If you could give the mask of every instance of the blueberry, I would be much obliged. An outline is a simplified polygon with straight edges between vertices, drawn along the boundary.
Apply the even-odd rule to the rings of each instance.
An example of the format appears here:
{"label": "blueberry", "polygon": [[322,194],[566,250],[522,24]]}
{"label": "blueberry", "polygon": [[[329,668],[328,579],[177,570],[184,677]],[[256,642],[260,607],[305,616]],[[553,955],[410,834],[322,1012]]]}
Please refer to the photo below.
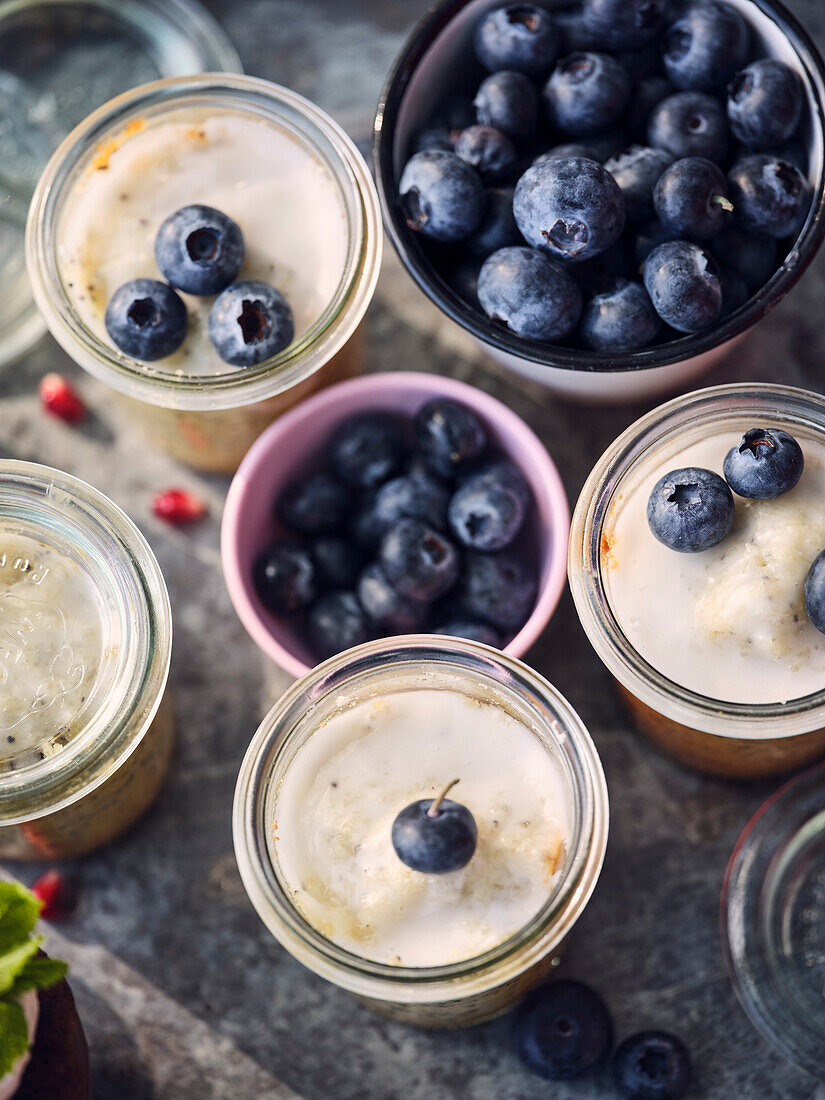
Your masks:
{"label": "blueberry", "polygon": [[454,151],[454,142],[452,132],[444,125],[434,125],[426,128],[418,133],[414,139],[412,148],[414,153],[430,150],[436,150],[450,152]]}
{"label": "blueberry", "polygon": [[497,128],[518,143],[528,143],[535,136],[538,118],[538,97],[533,84],[523,73],[503,70],[486,77],[480,86],[474,99],[477,121],[483,125]]}
{"label": "blueberry", "polygon": [[801,447],[791,435],[781,430],[756,427],[747,431],[739,443],[731,449],[725,457],[723,471],[730,488],[740,496],[760,500],[773,499],[791,490],[800,479],[804,466],[804,457]]}
{"label": "blueberry", "polygon": [[509,70],[535,75],[548,71],[559,55],[561,47],[561,33],[555,21],[545,8],[532,4],[512,4],[488,12],[477,26],[475,37],[476,55],[488,71]]}
{"label": "blueberry", "polygon": [[[475,256],[485,258],[498,249],[523,243],[523,239],[516,225],[513,213],[513,190],[509,188],[491,189],[486,190],[485,214],[480,228],[466,243],[467,250]],[[475,293],[477,296],[477,271],[476,273]]]}
{"label": "blueberry", "polygon": [[720,102],[714,97],[699,92],[680,92],[665,98],[651,112],[648,127],[648,140],[650,145],[666,150],[675,158],[694,156],[707,158],[718,163],[725,160],[729,144],[729,134],[726,114]]}
{"label": "blueberry", "polygon": [[582,316],[581,333],[583,342],[592,349],[607,352],[632,350],[650,345],[661,332],[661,323],[644,288],[639,283],[618,277],[611,287],[595,295],[586,305]]}
{"label": "blueberry", "polygon": [[673,157],[666,151],[645,146],[632,145],[627,151],[606,161],[605,167],[614,177],[624,197],[627,217],[632,220],[639,220],[649,217],[653,211],[652,195],[654,187],[664,171],[673,162]]}
{"label": "blueberry", "polygon": [[676,237],[683,237],[698,241],[705,241],[719,233],[731,220],[732,205],[727,195],[727,181],[721,169],[711,161],[698,157],[687,157],[676,161],[665,169],[656,183],[653,193],[653,205],[660,223]]}
{"label": "blueberry", "polygon": [[473,168],[453,152],[437,150],[425,150],[414,155],[407,163],[402,173],[399,185],[399,203],[409,228],[433,239],[449,242],[463,240],[475,232],[481,223],[484,210],[484,192],[480,176]]}
{"label": "blueberry", "polygon": [[451,620],[432,628],[431,633],[475,641],[498,649],[502,648],[502,638],[496,630],[486,624],[480,622],[461,620]]}
{"label": "blueberry", "polygon": [[576,280],[586,297],[609,290],[617,278],[633,277],[635,274],[626,242],[621,237],[614,245],[593,257],[577,264],[573,270]]}
{"label": "blueberry", "polygon": [[721,317],[726,317],[733,313],[746,303],[750,298],[750,293],[744,279],[736,271],[720,266],[718,272],[721,284],[723,303]]}
{"label": "blueberry", "polygon": [[559,62],[545,85],[543,94],[551,124],[564,133],[579,137],[596,134],[612,125],[623,113],[630,97],[631,81],[626,71],[611,55],[580,52],[571,54]]}
{"label": "blueberry", "polygon": [[661,76],[652,76],[638,81],[634,87],[628,112],[627,123],[629,134],[633,140],[644,143],[647,139],[649,118],[654,108],[667,97],[674,94],[676,90],[671,83]]}
{"label": "blueberry", "polygon": [[728,87],[727,110],[731,130],[737,139],[753,149],[770,149],[787,141],[796,130],[801,116],[803,100],[802,84],[798,74],[783,62],[772,58],[765,58],[752,63],[734,76]]}
{"label": "blueberry", "polygon": [[821,633],[825,633],[825,551],[822,551],[813,562],[805,579],[804,588],[805,605],[808,616],[813,626]]}
{"label": "blueberry", "polygon": [[456,583],[460,572],[460,558],[451,541],[420,519],[406,518],[398,521],[382,538],[377,559],[389,582],[403,595],[422,601],[435,599],[444,594]]}
{"label": "blueberry", "polygon": [[263,548],[253,565],[253,581],[258,597],[267,610],[279,614],[295,612],[310,605],[316,596],[316,574],[314,562],[309,552],[297,543],[287,540],[278,540]]}
{"label": "blueberry", "polygon": [[691,1064],[687,1049],[678,1037],[663,1031],[649,1030],[633,1034],[621,1043],[614,1056],[613,1065],[614,1080],[622,1095],[630,1100],[679,1100],[686,1095],[691,1078]]}
{"label": "blueberry", "polygon": [[379,412],[358,413],[345,419],[334,432],[329,444],[330,460],[334,474],[345,484],[357,489],[373,489],[397,473],[402,460],[402,443],[399,424],[395,417]]}
{"label": "blueberry", "polygon": [[380,487],[372,499],[362,505],[353,522],[353,532],[359,545],[369,548],[377,546],[383,536],[400,518],[419,518],[439,530],[446,530],[449,491],[434,478],[403,475],[388,481]]}
{"label": "blueberry", "polygon": [[160,270],[172,286],[191,295],[204,296],[217,294],[237,278],[244,259],[244,241],[242,233],[237,223],[220,211],[208,206],[198,204],[184,207],[167,217],[160,227],[155,240],[155,259]]}
{"label": "blueberry", "polygon": [[437,798],[420,800],[405,807],[394,820],[391,833],[393,847],[400,860],[413,870],[428,874],[443,874],[460,870],[469,862],[475,851],[477,840],[477,828],[473,816],[465,806],[444,796],[459,780],[454,780]]}
{"label": "blueberry", "polygon": [[322,660],[369,640],[370,634],[367,618],[356,596],[352,591],[331,591],[320,598],[310,609],[307,616],[307,628],[310,641],[314,649]]}
{"label": "blueberry", "polygon": [[425,403],[415,416],[415,427],[418,449],[428,469],[437,476],[450,478],[481,456],[487,446],[487,435],[484,427],[475,413],[465,405],[449,399],[438,398]]}
{"label": "blueberry", "polygon": [[613,54],[616,59],[634,80],[647,79],[659,74],[661,66],[661,51],[658,41],[652,40],[643,45],[632,48],[613,50]]}
{"label": "blueberry", "polygon": [[363,551],[374,551],[385,531],[375,511],[375,505],[376,491],[371,491],[364,494],[351,513],[347,523],[347,533],[355,545]]}
{"label": "blueberry", "polygon": [[678,88],[697,91],[709,91],[725,84],[744,63],[747,56],[749,35],[747,23],[732,4],[705,0],[691,5],[668,29],[663,47],[663,63],[667,75]]}
{"label": "blueberry", "polygon": [[221,358],[235,366],[251,366],[277,355],[290,345],[294,336],[294,321],[291,308],[282,293],[268,284],[257,280],[235,282],[219,294],[212,306],[209,316],[209,332],[211,340]]}
{"label": "blueberry", "polygon": [[589,987],[576,981],[560,980],[540,987],[525,999],[516,1011],[513,1022],[513,1039],[516,1052],[528,1068],[542,1077],[556,1081],[575,1079],[602,1066],[608,1059],[613,1043],[613,1025],[608,1009],[599,995]]}
{"label": "blueberry", "polygon": [[531,167],[523,174],[516,185],[513,207],[516,223],[528,243],[547,252],[552,256],[569,261],[581,261],[607,249],[620,237],[625,223],[624,199],[615,179],[602,165],[586,158],[566,158],[546,161]]}
{"label": "blueberry", "polygon": [[554,12],[554,18],[562,33],[564,48],[561,54],[599,49],[602,44],[596,34],[585,25],[584,16],[580,8],[576,7],[569,9],[563,9]]}
{"label": "blueberry", "polygon": [[538,164],[548,160],[572,157],[582,157],[600,162],[600,158],[595,149],[588,144],[577,142],[567,142],[555,146],[535,158],[532,163]]}
{"label": "blueberry", "polygon": [[637,268],[641,269],[645,261],[651,252],[661,244],[674,239],[674,234],[665,229],[655,217],[645,222],[640,224],[635,235],[634,246],[634,255]]}
{"label": "blueberry", "polygon": [[507,481],[487,472],[481,472],[466,479],[450,500],[448,514],[450,529],[455,537],[462,545],[481,551],[493,551],[500,550],[511,544],[519,533],[525,518],[525,507],[523,494],[510,485]]}
{"label": "blueberry", "polygon": [[456,154],[479,173],[485,181],[494,182],[510,175],[515,171],[518,159],[515,147],[510,139],[500,131],[490,126],[474,125],[460,133],[455,145]]}
{"label": "blueberry", "polygon": [[730,195],[737,221],[744,230],[751,233],[781,239],[797,232],[810,204],[809,188],[803,175],[795,166],[767,154],[752,154],[737,162],[728,173]]}
{"label": "blueberry", "polygon": [[661,27],[666,6],[665,0],[583,0],[582,9],[584,25],[601,43],[612,48],[637,48],[650,41],[657,35]]}
{"label": "blueberry", "polygon": [[358,579],[356,591],[361,605],[371,621],[381,628],[397,633],[411,633],[420,630],[426,621],[429,610],[429,604],[406,597],[390,584],[378,563],[370,563],[363,571]]}
{"label": "blueberry", "polygon": [[761,287],[770,279],[777,269],[777,251],[775,242],[768,238],[754,237],[734,225],[726,229],[710,243],[709,248],[720,264],[742,277],[749,288],[754,289]]}
{"label": "blueberry", "polygon": [[[462,260],[451,268],[447,276],[448,283],[458,296],[473,307],[478,308],[477,286],[481,263],[478,257]],[[472,239],[468,244],[473,252]]]}
{"label": "blueberry", "polygon": [[794,138],[772,151],[778,159],[790,162],[807,178],[810,166],[810,157],[807,149],[798,138]]}
{"label": "blueberry", "polygon": [[105,327],[114,344],[124,353],[142,361],[153,361],[170,355],[180,347],[186,335],[187,313],[182,299],[167,284],[149,279],[134,279],[118,288],[108,303],[105,314]]}
{"label": "blueberry", "polygon": [[314,539],[310,546],[311,555],[315,564],[318,580],[326,587],[336,589],[349,589],[355,585],[362,563],[362,557],[358,548],[344,538],[333,535],[323,535]]}
{"label": "blueberry", "polygon": [[489,461],[483,463],[465,475],[459,477],[459,486],[463,486],[468,482],[482,476],[486,479],[504,486],[521,500],[523,509],[527,511],[534,499],[530,488],[520,469],[510,459],[497,457]]}
{"label": "blueberry", "polygon": [[701,552],[721,542],[730,531],[735,515],[735,507],[732,493],[726,482],[717,473],[701,468],[690,467],[673,470],[661,477],[652,490],[647,505],[647,517],[650,530],[657,539],[670,549],[687,553]]}
{"label": "blueberry", "polygon": [[338,529],[346,518],[350,504],[350,494],[342,484],[329,474],[321,472],[303,477],[289,484],[277,503],[277,513],[282,522],[293,531],[311,535],[325,533]]}
{"label": "blueberry", "polygon": [[467,552],[464,569],[456,592],[466,613],[472,619],[479,619],[503,630],[519,629],[528,618],[535,603],[537,584],[533,571],[508,549],[494,553]]}
{"label": "blueberry", "polygon": [[528,247],[507,247],[494,252],[483,264],[478,279],[478,299],[485,313],[493,319],[501,321],[513,332],[533,339],[552,341],[567,335],[576,325],[581,311],[581,293],[574,279],[562,265]]}
{"label": "blueberry", "polygon": [[680,239],[663,243],[651,251],[644,264],[644,284],[656,311],[665,322],[681,332],[697,332],[709,327],[719,319],[722,307],[722,290],[717,268],[711,256],[697,245]]}

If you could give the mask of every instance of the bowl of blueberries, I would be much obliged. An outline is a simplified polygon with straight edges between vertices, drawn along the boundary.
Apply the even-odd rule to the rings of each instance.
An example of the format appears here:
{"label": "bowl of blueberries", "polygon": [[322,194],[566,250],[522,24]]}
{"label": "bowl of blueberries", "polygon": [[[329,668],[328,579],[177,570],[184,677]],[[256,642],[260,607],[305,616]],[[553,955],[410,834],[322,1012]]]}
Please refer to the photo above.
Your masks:
{"label": "bowl of blueberries", "polygon": [[428,633],[470,638],[520,657],[537,640],[556,608],[565,583],[570,513],[561,478],[547,450],[521,418],[494,398],[463,382],[429,374],[401,371],[362,376],[329,387],[287,412],[266,430],[244,458],[230,487],[222,521],[221,550],[225,578],[234,607],[254,642],[283,668],[297,677],[326,658],[375,637]]}
{"label": "bowl of blueberries", "polygon": [[387,231],[404,264],[421,289],[502,364],[563,396],[588,401],[636,400],[679,389],[705,371],[785,295],[811,261],[823,237],[823,59],[794,18],[775,0],[567,0],[503,4],[498,0],[444,0],[418,24],[399,55],[382,91],[374,126],[375,169]]}

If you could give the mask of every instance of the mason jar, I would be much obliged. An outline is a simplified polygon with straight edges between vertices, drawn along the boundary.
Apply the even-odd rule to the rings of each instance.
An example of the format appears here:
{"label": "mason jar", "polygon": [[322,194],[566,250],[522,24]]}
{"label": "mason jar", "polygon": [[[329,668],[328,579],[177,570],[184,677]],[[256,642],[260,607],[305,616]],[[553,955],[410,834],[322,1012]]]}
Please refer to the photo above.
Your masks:
{"label": "mason jar", "polygon": [[0,858],[58,859],[79,855],[106,844],[134,823],[155,800],[168,768],[174,739],[173,717],[164,696],[171,651],[171,615],[167,592],[157,561],[142,535],[123,512],[95,489],[64,473],[34,463],[0,460]]}
{"label": "mason jar", "polygon": [[[197,468],[231,473],[259,433],[277,416],[319,388],[362,370],[365,346],[360,325],[376,285],[383,243],[377,196],[368,169],[352,142],[334,121],[303,97],[270,82],[240,75],[215,73],[161,80],[138,87],[110,101],[79,124],[56,150],[40,179],[30,207],[26,240],[27,262],[36,301],[53,336],[77,363],[126,397],[131,412],[154,444]],[[248,263],[257,263],[256,279],[265,258],[255,233],[267,232],[254,219],[277,218],[287,249],[262,268],[279,276],[306,265],[306,234],[312,231],[311,188],[318,185],[335,205],[336,262],[328,274],[329,295],[297,323],[306,301],[290,301],[296,316],[296,337],[284,351],[251,367],[236,368],[191,343],[206,327],[203,318],[193,324],[192,305],[186,342],[173,356],[147,363],[115,349],[103,325],[105,302],[93,300],[101,291],[92,282],[78,289],[65,253],[84,188],[123,163],[124,186],[106,200],[123,197],[123,218],[136,200],[129,183],[143,174],[140,197],[161,186],[164,173],[181,192],[159,217],[157,226],[135,222],[135,233],[154,235],[161,221],[181,205],[208,201],[211,174],[215,175],[245,234]],[[301,217],[288,207],[273,210],[264,179],[259,179],[255,210],[251,208],[244,166],[208,132],[221,121],[265,125],[259,144],[287,139],[289,148],[302,158],[310,179],[284,171],[282,202],[300,204]],[[189,144],[202,155],[188,161],[187,178],[176,174],[169,149],[162,150],[160,168],[142,151],[166,123],[182,127],[181,158]],[[117,267],[119,284],[135,277],[163,278],[152,263],[143,270],[131,270],[128,239],[120,256],[106,257],[106,268]],[[303,287],[312,286],[311,272],[303,271]],[[109,219],[116,225],[121,211],[110,208]]]}
{"label": "mason jar", "polygon": [[[559,692],[524,664],[485,646],[456,639],[411,636],[363,645],[330,659],[295,683],[267,715],[253,739],[240,771],[234,805],[234,842],[241,877],[257,913],[280,943],[309,969],[353,994],[378,1013],[418,1026],[438,1028],[470,1025],[503,1013],[558,964],[564,941],[583,911],[598,879],[606,846],[608,823],[607,791],[599,757],[582,722]],[[419,952],[432,953],[430,919],[420,947],[405,960],[375,961],[375,952],[344,948],[326,923],[297,902],[299,892],[287,877],[281,843],[291,827],[284,802],[290,773],[321,775],[327,751],[324,730],[353,710],[360,729],[359,707],[370,707],[379,728],[386,703],[415,693],[410,705],[415,722],[427,723],[417,708],[440,706],[439,699],[466,701],[478,716],[471,726],[453,726],[452,739],[466,737],[466,751],[461,744],[462,768],[470,770],[484,704],[496,708],[524,729],[520,752],[508,748],[516,742],[504,737],[509,767],[525,769],[520,786],[525,787],[535,752],[559,775],[559,812],[565,811],[569,828],[563,846],[556,847],[553,883],[543,890],[539,908],[515,932],[480,953],[436,965],[423,965]],[[345,750],[333,763],[344,798],[367,799],[367,814],[379,813],[367,792],[358,793],[374,769],[359,769]],[[391,752],[381,758],[393,782],[414,784],[404,763]],[[406,872],[389,848],[382,817],[369,826],[377,830],[381,857],[386,853],[393,874]],[[446,719],[442,737],[438,734],[437,769],[449,769],[455,761],[444,759],[449,723]],[[420,875],[412,889],[437,890],[447,875]],[[489,760],[476,758],[476,767],[488,780]],[[410,750],[417,759],[426,751],[415,736]],[[472,777],[465,775],[464,789],[473,797]],[[375,836],[362,846],[369,860]],[[479,824],[479,847],[487,842]],[[414,937],[416,917],[407,915]],[[472,858],[465,871],[471,876]]]}

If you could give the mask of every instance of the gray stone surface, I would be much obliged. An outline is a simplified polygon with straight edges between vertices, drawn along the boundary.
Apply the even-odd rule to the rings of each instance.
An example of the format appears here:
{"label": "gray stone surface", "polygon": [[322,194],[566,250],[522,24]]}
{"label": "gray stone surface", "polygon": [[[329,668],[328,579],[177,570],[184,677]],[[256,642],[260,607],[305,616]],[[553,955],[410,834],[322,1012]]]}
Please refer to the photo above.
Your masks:
{"label": "gray stone surface", "polygon": [[[447,1100],[527,1100],[539,1096],[585,1100],[614,1095],[608,1082],[550,1086],[525,1073],[509,1049],[507,1020],[460,1033],[426,1034],[380,1020],[294,962],[266,933],[243,893],[231,853],[230,812],[235,775],[250,735],[288,680],[250,642],[232,611],[219,568],[218,532],[226,479],[201,477],[146,449],[105,388],[78,371],[49,339],[0,377],[0,454],[50,463],[90,480],[134,516],[159,555],[171,592],[176,630],[172,684],[181,733],[173,772],[156,808],[138,828],[111,848],[73,865],[79,888],[79,908],[59,931],[67,938],[96,1072],[95,1100],[236,1096],[248,1100],[277,1095],[276,1080],[311,1100]],[[686,1038],[698,1071],[693,1097],[801,1100],[820,1095],[815,1082],[788,1064],[760,1039],[738,1007],[725,975],[718,934],[718,901],[723,872],[736,836],[775,783],[731,784],[690,774],[656,753],[630,728],[612,693],[609,678],[587,643],[566,593],[549,628],[527,659],[567,694],[591,730],[604,760],[612,801],[611,841],[602,880],[571,941],[562,972],[592,982],[610,1001],[620,1036],[647,1024],[671,1028]],[[247,71],[293,85],[363,137],[382,79],[408,27],[426,7],[418,0],[245,0],[213,0],[209,5],[237,45]],[[644,407],[582,411],[505,378],[417,292],[392,256],[388,256],[369,324],[369,366],[375,370],[414,369],[453,373],[501,397],[536,429],[560,467],[572,503],[596,456]],[[823,389],[825,254],[793,293],[707,382],[763,378]],[[72,376],[95,413],[78,431],[43,416],[36,397],[36,381],[50,368]],[[172,531],[151,516],[152,493],[172,483],[191,487],[209,499],[211,517],[195,530]],[[792,0],[790,7],[825,46],[825,12],[819,0]],[[39,869],[26,865],[13,870],[30,883]],[[159,1018],[181,1041],[171,1042]]]}

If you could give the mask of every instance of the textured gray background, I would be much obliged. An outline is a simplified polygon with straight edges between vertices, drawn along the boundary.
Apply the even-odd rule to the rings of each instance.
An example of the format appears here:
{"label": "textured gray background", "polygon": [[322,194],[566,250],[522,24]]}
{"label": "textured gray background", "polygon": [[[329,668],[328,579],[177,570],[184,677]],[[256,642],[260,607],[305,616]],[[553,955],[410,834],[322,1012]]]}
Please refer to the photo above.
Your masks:
{"label": "textured gray background", "polygon": [[[48,338],[25,361],[0,376],[0,453],[60,466],[100,487],[137,520],[159,557],[171,591],[176,633],[172,685],[181,727],[174,770],[155,810],[134,832],[110,848],[72,866],[79,885],[79,906],[53,943],[74,962],[74,983],[92,1047],[97,1100],[204,1097],[254,1099],[285,1096],[276,1080],[308,1098],[525,1100],[542,1096],[585,1100],[614,1094],[606,1081],[554,1087],[526,1074],[509,1049],[507,1020],[460,1033],[424,1034],[380,1020],[291,960],[266,933],[243,893],[231,853],[230,810],[235,776],[248,739],[287,681],[247,639],[228,601],[218,564],[219,518],[227,480],[197,476],[144,447],[103,387],[81,374]],[[820,1095],[815,1082],[789,1065],[757,1036],[738,1006],[724,972],[717,927],[720,884],[735,837],[775,783],[734,785],[689,774],[648,747],[629,726],[565,596],[551,626],[527,659],[561,688],[587,722],[602,755],[612,798],[611,841],[602,880],[572,939],[562,972],[595,984],[611,1004],[620,1036],[645,1025],[665,1026],[682,1035],[692,1050],[698,1078],[692,1097],[799,1100]],[[247,72],[288,84],[315,100],[363,138],[384,75],[413,20],[425,9],[420,0],[213,0],[208,4],[237,46]],[[536,429],[561,469],[572,503],[596,456],[644,407],[582,411],[507,380],[423,298],[389,254],[369,320],[369,365],[372,370],[414,369],[453,373],[501,397]],[[763,378],[823,389],[825,253],[796,290],[707,382]],[[35,396],[37,380],[50,368],[72,376],[95,413],[78,431],[43,416]],[[189,486],[209,500],[212,515],[197,530],[171,531],[150,514],[152,494],[171,483]],[[824,47],[825,13],[821,0],[791,0],[791,6]],[[29,883],[38,871],[34,866],[14,869]]]}

